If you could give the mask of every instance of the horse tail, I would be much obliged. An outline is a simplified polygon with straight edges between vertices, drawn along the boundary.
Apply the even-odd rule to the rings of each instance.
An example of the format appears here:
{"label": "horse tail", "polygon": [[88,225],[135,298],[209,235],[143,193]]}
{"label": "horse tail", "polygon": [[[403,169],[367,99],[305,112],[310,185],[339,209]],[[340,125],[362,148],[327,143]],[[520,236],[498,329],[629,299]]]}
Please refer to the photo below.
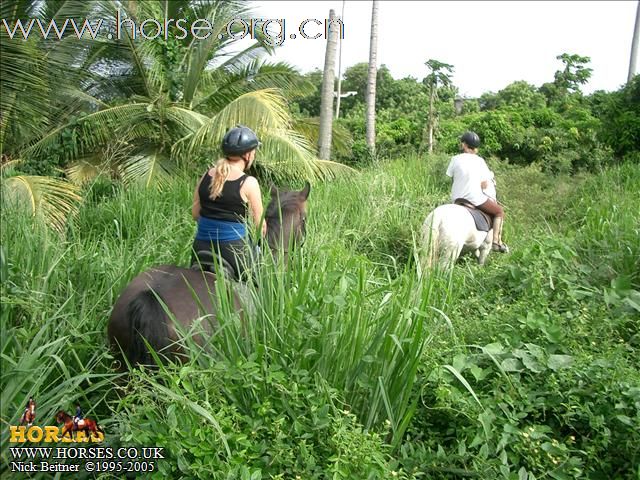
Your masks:
{"label": "horse tail", "polygon": [[130,303],[127,310],[128,321],[130,328],[130,343],[126,354],[132,366],[139,364],[149,365],[153,363],[153,359],[147,348],[145,341],[157,352],[168,346],[169,342],[168,337],[167,316],[157,297],[151,290],[147,289],[139,293]]}
{"label": "horse tail", "polygon": [[426,250],[423,263],[422,264],[423,269],[431,269],[437,260],[438,253],[440,246],[440,231],[441,217],[435,210],[429,214],[425,220],[422,229],[422,244]]}

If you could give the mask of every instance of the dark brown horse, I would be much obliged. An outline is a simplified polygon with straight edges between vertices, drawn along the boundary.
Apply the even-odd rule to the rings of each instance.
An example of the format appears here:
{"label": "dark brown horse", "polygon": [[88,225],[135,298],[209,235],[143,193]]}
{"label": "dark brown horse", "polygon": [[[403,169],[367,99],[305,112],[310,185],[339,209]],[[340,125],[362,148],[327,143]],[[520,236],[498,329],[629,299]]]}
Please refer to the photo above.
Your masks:
{"label": "dark brown horse", "polygon": [[[160,355],[173,358],[183,353],[177,342],[178,336],[171,318],[167,314],[167,310],[176,322],[187,332],[196,319],[201,319],[201,326],[207,334],[213,333],[218,325],[216,318],[216,274],[170,265],[162,265],[150,269],[140,274],[129,283],[115,303],[108,325],[108,336],[116,356],[122,361],[121,352],[125,355],[130,365],[154,363],[144,340]],[[281,191],[271,188],[271,200],[266,210],[267,232],[267,242],[272,252],[285,251],[292,245],[301,244],[305,234],[306,202],[311,186],[307,183],[303,191]],[[233,291],[233,307],[242,314],[241,302],[238,293]],[[200,344],[204,340],[197,334],[193,339]]]}
{"label": "dark brown horse", "polygon": [[68,434],[69,434],[73,440],[73,432],[78,431],[84,431],[89,432],[90,435],[94,436],[98,436],[99,433],[104,435],[104,431],[99,427],[96,421],[90,418],[86,418],[79,420],[77,424],[74,422],[73,417],[62,410],[59,410],[56,415],[56,422],[63,424],[61,435],[63,437]]}

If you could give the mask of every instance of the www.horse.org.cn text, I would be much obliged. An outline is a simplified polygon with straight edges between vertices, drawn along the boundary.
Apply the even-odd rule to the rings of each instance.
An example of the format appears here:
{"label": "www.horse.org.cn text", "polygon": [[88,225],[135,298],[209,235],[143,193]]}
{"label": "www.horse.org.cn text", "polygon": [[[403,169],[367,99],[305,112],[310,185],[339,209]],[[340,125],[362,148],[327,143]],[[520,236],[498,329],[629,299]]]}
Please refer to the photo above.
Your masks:
{"label": "www.horse.org.cn text", "polygon": [[116,40],[141,40],[170,39],[183,40],[189,37],[194,40],[206,40],[215,35],[220,41],[237,41],[247,39],[261,39],[267,44],[273,46],[281,46],[287,39],[326,40],[330,32],[336,29],[340,38],[344,39],[344,25],[341,19],[306,19],[296,22],[288,21],[284,18],[275,19],[253,18],[234,18],[221,26],[203,18],[190,21],[184,18],[166,18],[162,19],[150,18],[137,21],[122,15],[118,8],[113,18],[89,19],[77,20],[73,18],[44,20],[39,18],[9,21],[2,19],[0,26],[7,34],[10,40],[26,40],[32,36],[39,36],[44,39],[59,40],[71,36],[87,39]]}

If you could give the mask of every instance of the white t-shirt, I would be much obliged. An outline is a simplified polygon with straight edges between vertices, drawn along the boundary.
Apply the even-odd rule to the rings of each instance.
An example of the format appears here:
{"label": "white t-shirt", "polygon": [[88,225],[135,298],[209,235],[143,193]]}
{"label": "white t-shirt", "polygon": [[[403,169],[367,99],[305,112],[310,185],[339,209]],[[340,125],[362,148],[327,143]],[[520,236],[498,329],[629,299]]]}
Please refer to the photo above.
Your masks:
{"label": "white t-shirt", "polygon": [[481,181],[491,181],[491,173],[483,158],[475,154],[467,153],[462,153],[451,158],[446,174],[454,179],[451,192],[451,202],[458,198],[465,198],[476,206],[480,205],[486,201],[488,197],[482,192],[481,185]]}

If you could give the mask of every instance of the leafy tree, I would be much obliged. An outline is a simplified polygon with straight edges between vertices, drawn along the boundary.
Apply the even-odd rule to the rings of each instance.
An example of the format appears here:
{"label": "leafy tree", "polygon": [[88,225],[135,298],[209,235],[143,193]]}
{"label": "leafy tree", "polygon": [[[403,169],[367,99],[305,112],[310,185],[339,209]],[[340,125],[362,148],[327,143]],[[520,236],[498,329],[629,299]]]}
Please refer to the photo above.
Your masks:
{"label": "leafy tree", "polygon": [[598,100],[597,108],[601,111],[602,126],[599,136],[605,143],[611,147],[615,155],[620,158],[627,156],[635,155],[635,162],[640,164],[640,156],[637,152],[640,144],[640,76],[636,75],[631,81],[618,91],[610,94],[594,94]]}
{"label": "leafy tree", "polygon": [[[342,88],[343,92],[350,91],[358,92],[356,94],[342,99],[341,104],[341,117],[347,115],[359,104],[364,104],[367,85],[368,67],[368,63],[363,62],[354,65],[346,69],[342,83]],[[395,81],[386,65],[382,64],[377,70],[376,79],[376,110],[388,108]]]}
{"label": "leafy tree", "polygon": [[587,83],[593,70],[584,65],[590,62],[590,58],[572,54],[563,53],[556,58],[562,61],[565,66],[563,70],[557,71],[554,76],[554,82],[557,87],[568,92],[575,92],[579,91],[580,86]]}
{"label": "leafy tree", "polygon": [[308,94],[300,93],[293,98],[293,105],[296,113],[304,117],[319,117],[320,113],[320,90],[322,82],[322,72],[320,69],[316,69],[303,75],[304,81],[310,85]]}
{"label": "leafy tree", "polygon": [[[92,163],[101,158],[101,147],[107,144],[115,131],[125,138],[130,151],[118,166],[125,180],[150,182],[167,179],[176,164],[188,162],[217,152],[219,140],[228,128],[238,123],[251,125],[264,141],[258,167],[276,177],[298,176],[312,178],[337,168],[334,164],[315,161],[314,147],[293,129],[283,91],[294,91],[302,86],[297,82],[299,75],[285,64],[269,64],[258,59],[271,50],[265,38],[260,38],[245,49],[230,56],[228,50],[234,46],[234,40],[224,32],[230,18],[251,16],[246,3],[241,1],[227,2],[212,0],[194,2],[184,0],[170,2],[171,18],[208,18],[212,26],[212,34],[207,39],[196,41],[188,37],[180,40],[178,31],[170,31],[166,41],[135,42],[128,28],[124,30],[125,40],[119,44],[109,45],[107,57],[116,60],[121,72],[121,83],[131,84],[130,91],[125,91],[123,100],[82,118],[76,127],[82,131],[76,150],[93,155]],[[142,18],[163,18],[165,1],[124,4],[126,15],[138,23]],[[37,155],[46,153],[47,148],[57,142],[62,128],[45,137],[28,152]],[[106,80],[110,82],[114,68],[112,59]]]}
{"label": "leafy tree", "polygon": [[543,108],[546,104],[546,100],[543,94],[537,91],[536,87],[524,81],[517,81],[512,83],[497,93],[484,93],[480,98],[480,102],[483,110],[491,110],[506,107],[534,109]]}
{"label": "leafy tree", "polygon": [[546,96],[548,103],[562,110],[566,110],[569,106],[577,101],[581,98],[580,86],[587,83],[592,73],[592,69],[584,66],[590,62],[590,58],[573,54],[563,53],[555,58],[563,62],[564,68],[555,72],[553,82],[543,84],[540,88],[540,92]]}

